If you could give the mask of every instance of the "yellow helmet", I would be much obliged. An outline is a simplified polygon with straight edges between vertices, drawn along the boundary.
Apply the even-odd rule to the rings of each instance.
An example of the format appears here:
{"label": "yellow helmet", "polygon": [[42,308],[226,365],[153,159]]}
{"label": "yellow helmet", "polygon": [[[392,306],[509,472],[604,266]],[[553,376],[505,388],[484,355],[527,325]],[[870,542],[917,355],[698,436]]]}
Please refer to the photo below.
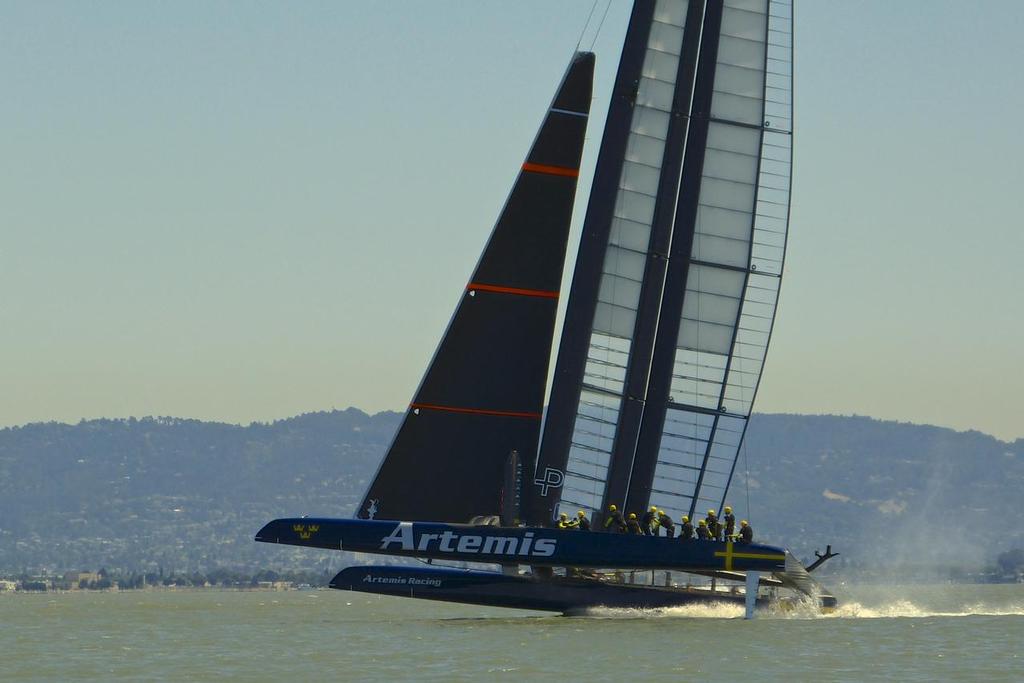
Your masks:
{"label": "yellow helmet", "polygon": [[713,509],[709,509],[708,511],[708,515],[711,516],[712,516],[716,515],[716,511]]}
{"label": "yellow helmet", "polygon": [[583,510],[579,510],[577,513],[577,515],[580,519],[581,518],[585,517],[585,514]]}
{"label": "yellow helmet", "polygon": [[724,508],[724,512],[728,514],[731,513],[732,513],[732,509],[729,505]]}
{"label": "yellow helmet", "polygon": [[560,515],[560,519],[564,520],[567,519],[567,514],[565,513],[561,513]]}
{"label": "yellow helmet", "polygon": [[630,513],[629,515],[629,519],[633,520],[637,519],[637,517],[636,513]]}
{"label": "yellow helmet", "polygon": [[609,509],[610,512],[614,512],[617,511],[617,507],[615,504],[611,504],[608,509]]}
{"label": "yellow helmet", "polygon": [[706,522],[704,520],[700,520],[698,524],[698,525],[702,527],[706,526]]}
{"label": "yellow helmet", "polygon": [[689,517],[685,515],[681,517],[682,521],[682,522],[687,523],[689,522]]}
{"label": "yellow helmet", "polygon": [[657,512],[658,510],[656,506],[651,506],[649,510],[651,512]]}
{"label": "yellow helmet", "polygon": [[748,526],[748,522],[746,520],[742,520],[741,523],[741,527],[745,527]]}

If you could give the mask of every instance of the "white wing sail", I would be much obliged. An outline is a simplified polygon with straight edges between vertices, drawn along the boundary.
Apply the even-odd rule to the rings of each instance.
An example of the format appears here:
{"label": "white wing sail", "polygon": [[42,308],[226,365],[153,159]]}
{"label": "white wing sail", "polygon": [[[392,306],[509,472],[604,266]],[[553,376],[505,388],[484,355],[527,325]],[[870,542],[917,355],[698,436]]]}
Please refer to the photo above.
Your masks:
{"label": "white wing sail", "polygon": [[537,474],[547,500],[534,493],[534,508],[551,518],[559,508],[601,510],[611,502],[639,512],[651,502],[680,515],[701,506],[719,507],[726,495],[760,378],[778,298],[788,223],[792,116],[792,0],[640,0],[634,7],[598,162],[562,338]]}

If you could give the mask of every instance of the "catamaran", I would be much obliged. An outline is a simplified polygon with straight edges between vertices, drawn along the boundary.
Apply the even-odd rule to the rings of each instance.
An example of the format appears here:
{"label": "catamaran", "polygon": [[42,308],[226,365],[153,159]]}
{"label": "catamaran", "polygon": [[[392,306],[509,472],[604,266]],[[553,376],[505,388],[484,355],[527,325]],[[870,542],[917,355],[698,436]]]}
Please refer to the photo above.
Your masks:
{"label": "catamaran", "polygon": [[[725,506],[773,329],[788,229],[792,151],[792,0],[636,0],[631,13],[601,140],[545,413],[544,404],[565,257],[591,99],[595,56],[588,52],[575,52],[471,278],[355,519],[296,517],[271,521],[257,533],[257,541],[418,558],[425,566],[353,566],[338,573],[330,586],[386,595],[571,613],[594,607],[661,608],[703,601],[745,604],[747,616],[788,592],[829,608],[836,600],[809,575],[831,552],[806,568],[783,546],[605,533],[603,522],[610,506],[639,513],[654,505],[676,519]],[[575,518],[579,510],[594,520],[593,532],[557,528],[561,513]],[[444,560],[501,567],[497,570],[433,565]]]}

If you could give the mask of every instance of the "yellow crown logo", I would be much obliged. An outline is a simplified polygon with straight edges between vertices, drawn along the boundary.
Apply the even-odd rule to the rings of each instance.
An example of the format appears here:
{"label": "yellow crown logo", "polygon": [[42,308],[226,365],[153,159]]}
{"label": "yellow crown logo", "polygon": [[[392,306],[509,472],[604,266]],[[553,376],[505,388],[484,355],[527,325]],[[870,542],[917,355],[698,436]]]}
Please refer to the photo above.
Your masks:
{"label": "yellow crown logo", "polygon": [[319,531],[319,525],[313,525],[295,524],[293,527],[293,531],[297,533],[300,539],[304,540],[308,540]]}

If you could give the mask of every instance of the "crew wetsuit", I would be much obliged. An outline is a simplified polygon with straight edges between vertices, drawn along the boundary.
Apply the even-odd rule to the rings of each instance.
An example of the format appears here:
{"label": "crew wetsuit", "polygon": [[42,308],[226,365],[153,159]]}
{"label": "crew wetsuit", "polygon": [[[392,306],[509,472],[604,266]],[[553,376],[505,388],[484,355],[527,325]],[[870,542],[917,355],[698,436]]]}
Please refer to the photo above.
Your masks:
{"label": "crew wetsuit", "polygon": [[617,510],[609,512],[603,527],[619,533],[624,533],[626,530],[626,524],[621,512]]}
{"label": "crew wetsuit", "polygon": [[692,539],[694,535],[694,528],[693,524],[687,521],[687,522],[682,523],[680,533],[680,540],[686,541]]}
{"label": "crew wetsuit", "polygon": [[752,543],[753,534],[752,527],[748,526],[742,526],[739,532],[739,536],[737,542],[743,544],[748,544]]}
{"label": "crew wetsuit", "polygon": [[584,531],[591,531],[591,524],[589,519],[585,517],[578,517],[577,526],[578,529]]}
{"label": "crew wetsuit", "polygon": [[705,520],[710,538],[714,540],[721,540],[722,526],[716,516],[708,515]]}
{"label": "crew wetsuit", "polygon": [[643,514],[640,520],[640,525],[645,536],[646,535],[657,535],[657,526],[652,527],[656,517],[656,512],[648,511]]}
{"label": "crew wetsuit", "polygon": [[724,522],[724,533],[727,538],[733,537],[735,533],[735,528],[736,522],[734,514],[730,513],[726,513],[723,518]]}
{"label": "crew wetsuit", "polygon": [[627,520],[627,533],[632,534],[639,535],[643,535],[643,532],[639,523],[635,517]]}
{"label": "crew wetsuit", "polygon": [[666,514],[661,513],[658,517],[658,523],[660,527],[665,529],[667,537],[673,538],[675,534],[675,526],[671,518]]}

